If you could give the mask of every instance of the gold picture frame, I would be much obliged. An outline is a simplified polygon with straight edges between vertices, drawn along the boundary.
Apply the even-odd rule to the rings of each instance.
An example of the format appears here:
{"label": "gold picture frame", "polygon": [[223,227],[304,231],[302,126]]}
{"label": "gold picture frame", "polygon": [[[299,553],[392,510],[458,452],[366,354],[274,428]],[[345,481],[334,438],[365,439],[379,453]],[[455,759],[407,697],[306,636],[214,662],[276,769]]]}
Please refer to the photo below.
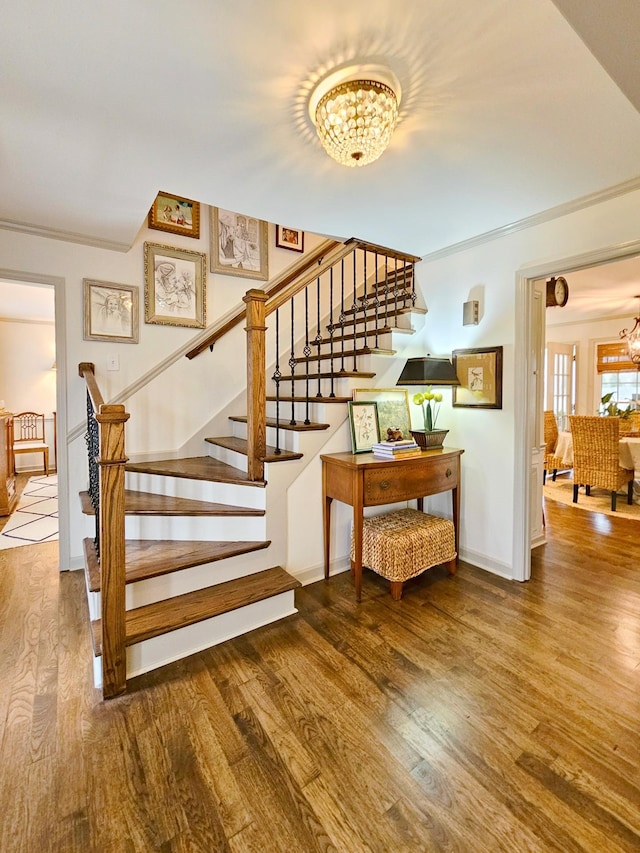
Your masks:
{"label": "gold picture frame", "polygon": [[210,208],[210,272],[264,281],[268,281],[268,222],[215,207]]}
{"label": "gold picture frame", "polygon": [[197,239],[200,237],[200,206],[199,202],[172,195],[161,190],[156,197],[148,215],[148,228],[183,235]]}
{"label": "gold picture frame", "polygon": [[206,254],[153,243],[144,242],[145,305],[145,322],[149,324],[169,325],[196,328],[204,328],[206,319]]}
{"label": "gold picture frame", "polygon": [[400,430],[403,439],[411,439],[411,421],[408,392],[406,389],[395,388],[389,389],[364,389],[358,388],[353,391],[353,401],[374,402],[377,406],[380,440],[387,440],[387,430]]}
{"label": "gold picture frame", "polygon": [[453,350],[452,355],[452,363],[460,382],[460,386],[453,386],[452,406],[492,409],[502,409],[502,380],[503,346]]}
{"label": "gold picture frame", "polygon": [[83,339],[89,341],[98,341],[128,343],[138,343],[139,327],[139,287],[84,278],[83,283]]}

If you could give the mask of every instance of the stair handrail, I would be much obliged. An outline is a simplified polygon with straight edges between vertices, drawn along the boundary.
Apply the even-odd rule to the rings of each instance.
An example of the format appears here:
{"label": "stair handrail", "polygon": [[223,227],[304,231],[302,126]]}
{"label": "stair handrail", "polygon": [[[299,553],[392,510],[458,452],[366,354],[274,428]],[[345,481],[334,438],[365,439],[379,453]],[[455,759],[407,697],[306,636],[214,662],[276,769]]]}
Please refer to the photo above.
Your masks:
{"label": "stair handrail", "polygon": [[102,689],[104,698],[111,698],[126,690],[125,571],[125,465],[127,461],[125,454],[125,423],[130,417],[122,404],[105,404],[95,377],[95,364],[84,362],[79,364],[79,376],[85,380],[87,391],[87,441],[89,453],[89,490],[96,517],[96,552],[99,559],[101,600]]}
{"label": "stair handrail", "polygon": [[[271,281],[263,291],[270,297],[274,296],[281,290],[286,287],[300,275],[313,266],[329,251],[342,243],[334,239],[328,238],[290,265]],[[242,306],[229,318],[218,325],[214,325],[210,333],[194,347],[185,354],[187,358],[192,359],[208,348],[212,349],[215,343],[229,331],[246,319],[246,307]]]}
{"label": "stair handrail", "polygon": [[[316,252],[308,263],[300,264],[296,275],[290,274],[280,280],[277,288],[271,287],[267,290],[251,289],[244,296],[247,339],[247,454],[248,474],[253,481],[264,477],[264,458],[266,454],[266,384],[265,379],[266,357],[266,318],[276,311],[276,336],[278,332],[278,310],[316,280],[318,291],[318,322],[319,326],[320,281],[323,274],[329,272],[333,283],[333,271],[340,263],[344,273],[344,261],[349,255],[353,255],[354,278],[356,266],[356,249],[364,252],[364,298],[357,303],[354,290],[352,311],[361,310],[366,314],[368,308],[366,254],[373,253],[375,258],[383,257],[394,262],[396,284],[398,280],[398,261],[412,268],[421,258],[352,237],[343,243],[336,242],[322,252]],[[276,454],[280,453],[278,437],[279,433],[278,395],[276,397]],[[377,347],[378,295],[374,294],[373,303],[375,310],[375,345]],[[411,305],[415,303],[415,284],[412,277]],[[276,356],[276,375],[280,375],[278,360]],[[366,341],[366,322],[365,318],[365,349],[369,348]],[[320,396],[320,377],[317,396]],[[318,359],[320,355],[320,341],[318,347]],[[354,324],[354,341],[357,336]],[[304,350],[309,349],[308,341]]]}

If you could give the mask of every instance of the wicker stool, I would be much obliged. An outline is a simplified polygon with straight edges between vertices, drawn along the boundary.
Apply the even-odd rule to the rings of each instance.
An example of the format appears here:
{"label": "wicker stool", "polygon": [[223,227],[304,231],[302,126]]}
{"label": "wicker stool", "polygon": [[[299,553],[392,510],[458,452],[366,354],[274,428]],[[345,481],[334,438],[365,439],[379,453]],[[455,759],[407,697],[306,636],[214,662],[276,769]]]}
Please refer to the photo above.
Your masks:
{"label": "wicker stool", "polygon": [[[401,599],[403,583],[435,565],[446,564],[449,573],[454,575],[456,566],[455,535],[453,521],[429,515],[413,509],[404,509],[363,519],[362,564],[390,581],[392,598],[397,601]],[[351,559],[353,570],[354,540],[352,533],[351,542]]]}

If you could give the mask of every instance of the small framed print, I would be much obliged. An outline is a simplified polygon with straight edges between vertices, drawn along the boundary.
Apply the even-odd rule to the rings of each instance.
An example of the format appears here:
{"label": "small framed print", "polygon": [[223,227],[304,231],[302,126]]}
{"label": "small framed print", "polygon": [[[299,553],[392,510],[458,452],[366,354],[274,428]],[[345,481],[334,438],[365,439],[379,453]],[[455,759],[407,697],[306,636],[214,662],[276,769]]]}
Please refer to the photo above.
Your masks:
{"label": "small framed print", "polygon": [[218,208],[212,206],[210,220],[210,269],[212,273],[218,273],[266,281],[268,280],[268,226],[267,222]]}
{"label": "small framed print", "polygon": [[139,319],[139,292],[138,287],[89,279],[83,279],[84,340],[130,343],[138,343]]}
{"label": "small framed print", "polygon": [[164,192],[159,192],[149,212],[148,219],[149,228],[176,234],[182,234],[196,239],[200,238],[200,203],[191,200],[174,196]]}
{"label": "small framed print", "polygon": [[400,431],[403,439],[411,439],[411,423],[408,393],[406,389],[393,388],[389,389],[366,389],[356,388],[353,392],[353,401],[376,402],[379,424],[379,429],[383,440],[387,440],[388,430]]}
{"label": "small framed print", "polygon": [[145,299],[145,322],[149,324],[171,325],[204,329],[206,309],[205,297],[206,275],[206,255],[202,253],[145,242],[144,247]]}
{"label": "small framed print", "polygon": [[371,451],[374,444],[380,441],[380,432],[377,407],[375,402],[353,402],[349,401],[348,408],[352,445],[352,450],[354,454]]}
{"label": "small framed print", "polygon": [[453,386],[452,406],[498,409],[502,409],[502,378],[503,346],[482,348],[453,350],[452,355],[452,362],[461,386]]}
{"label": "small framed print", "polygon": [[276,225],[276,247],[284,248],[302,253],[304,250],[304,232],[300,230],[290,228],[279,225]]}

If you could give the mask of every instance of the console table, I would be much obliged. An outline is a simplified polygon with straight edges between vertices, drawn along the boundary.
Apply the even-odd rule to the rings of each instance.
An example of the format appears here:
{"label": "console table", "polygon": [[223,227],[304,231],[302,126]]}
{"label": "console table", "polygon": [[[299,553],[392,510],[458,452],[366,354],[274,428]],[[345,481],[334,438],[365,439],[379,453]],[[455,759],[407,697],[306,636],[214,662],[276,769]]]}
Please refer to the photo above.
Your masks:
{"label": "console table", "polygon": [[364,507],[376,506],[417,499],[419,510],[423,511],[423,497],[451,490],[452,494],[453,520],[455,531],[456,553],[459,549],[460,461],[463,450],[452,448],[439,448],[421,452],[421,456],[408,459],[380,459],[372,453],[354,454],[346,452],[321,455],[322,468],[325,578],[329,576],[331,503],[335,499],[353,507],[354,555],[355,589],[357,601],[361,601],[362,579],[362,536]]}

